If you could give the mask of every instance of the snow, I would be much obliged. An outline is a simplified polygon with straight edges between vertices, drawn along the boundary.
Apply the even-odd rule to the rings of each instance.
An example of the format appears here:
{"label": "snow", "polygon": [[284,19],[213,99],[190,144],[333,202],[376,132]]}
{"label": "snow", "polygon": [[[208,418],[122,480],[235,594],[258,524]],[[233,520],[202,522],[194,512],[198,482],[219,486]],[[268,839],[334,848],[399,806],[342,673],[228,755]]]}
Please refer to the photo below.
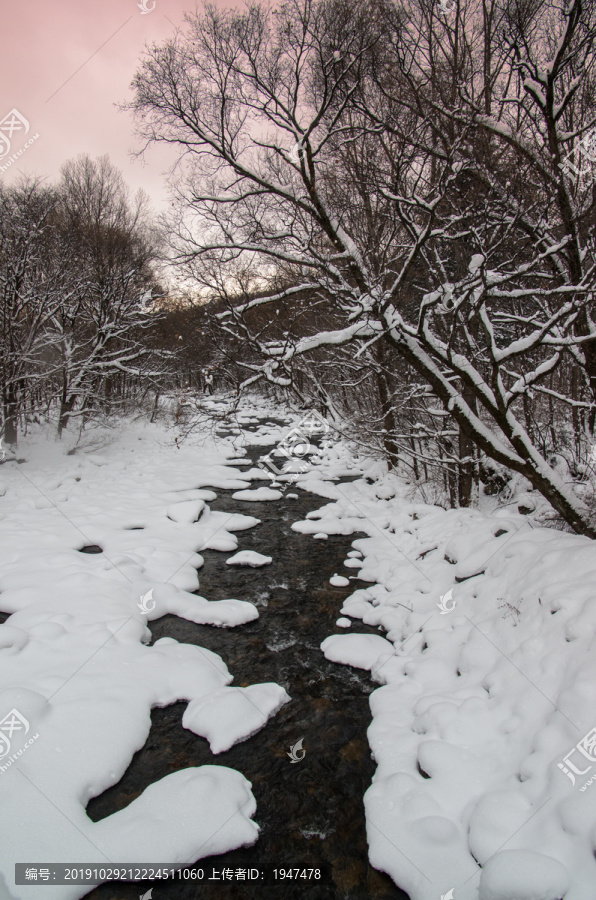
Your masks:
{"label": "snow", "polygon": [[279,499],[282,495],[281,491],[266,487],[261,487],[261,488],[241,490],[237,491],[232,495],[233,499],[255,502],[259,502],[275,500]]}
{"label": "snow", "polygon": [[[194,622],[229,628],[258,618],[257,607],[241,599],[210,600],[197,594],[203,549],[238,550],[238,533],[259,523],[255,517],[219,512],[209,507],[218,489],[243,490],[250,484],[227,460],[236,454],[231,443],[200,436],[176,447],[162,426],[126,421],[68,456],[69,445],[40,437],[18,449],[24,463],[6,463],[1,470],[0,511],[0,609],[12,614],[0,628],[0,720],[20,716],[6,752],[6,729],[0,729],[0,794],[6,827],[0,847],[0,897],[29,898],[40,893],[35,885],[14,887],[14,860],[84,862],[183,862],[253,844],[259,834],[250,782],[239,772],[224,766],[200,766],[172,772],[149,786],[124,809],[95,823],[86,815],[87,802],[121,780],[134,754],[146,744],[151,725],[151,710],[185,700],[192,725],[194,713],[216,747],[228,746],[265,727],[267,719],[289,699],[280,685],[255,685],[240,689],[229,687],[233,678],[220,655],[164,637],[150,646],[149,622],[168,613]],[[43,885],[46,900],[74,900],[88,893],[84,886],[60,886]],[[209,721],[213,698],[223,714],[216,727]],[[97,543],[103,552],[89,555],[79,549]]]}
{"label": "snow", "polygon": [[[227,767],[206,765],[177,771],[151,785],[126,808],[97,823],[93,839],[110,860],[120,860],[124,857],[151,864],[162,858],[183,864],[196,855],[198,846],[201,857],[226,852],[231,842],[235,846],[250,846],[257,840],[259,828],[251,819],[257,808],[250,789],[250,783],[237,771]],[[44,896],[66,898],[80,896],[87,889],[44,886]],[[39,896],[39,889],[33,886],[17,888],[26,897]],[[39,844],[29,854],[28,859],[48,858]],[[89,858],[93,848],[88,844],[82,848]],[[34,796],[32,800],[38,804],[38,797]]]}
{"label": "snow", "polygon": [[489,860],[481,875],[479,900],[510,900],[514,897],[518,900],[559,900],[566,895],[569,885],[569,876],[564,866],[556,860],[534,851],[507,850],[499,852]]}
{"label": "snow", "polygon": [[183,716],[182,723],[184,727],[209,740],[211,751],[216,754],[226,751],[235,744],[248,738],[261,729],[270,717],[291,699],[282,687],[274,683],[252,685],[246,688],[226,687],[210,693],[205,697],[193,700],[188,706]]}
{"label": "snow", "polygon": [[255,551],[245,550],[237,553],[226,561],[226,565],[235,565],[242,566],[259,567],[271,564],[273,558],[257,552]]}
{"label": "snow", "polygon": [[[310,352],[318,347],[328,345],[340,345],[349,342],[354,336],[358,335],[362,337],[371,336],[375,333],[370,324],[363,322],[357,322],[342,329],[338,329],[334,331],[322,331],[314,335],[302,338],[298,341],[294,352],[297,354],[302,354]],[[342,239],[351,244],[351,251],[353,247],[352,243],[342,232]],[[354,251],[359,258],[357,251]]]}
{"label": "snow", "polygon": [[150,621],[167,614],[177,615],[198,624],[209,624],[223,627],[240,625],[258,618],[258,611],[252,603],[234,599],[226,599],[218,601],[209,601],[203,597],[174,588],[171,584],[165,583],[158,585],[139,597],[139,603],[135,604],[141,610],[141,614]]}
{"label": "snow", "polygon": [[384,654],[392,655],[394,651],[393,645],[381,636],[365,634],[350,634],[348,635],[332,635],[322,642],[321,647],[327,660],[334,662],[354,666],[359,668],[371,670]]}
{"label": "snow", "polygon": [[[364,799],[371,865],[385,872],[415,900],[509,900],[593,900],[596,871],[595,755],[591,738],[596,728],[596,599],[596,544],[590,540],[539,526],[535,491],[518,494],[522,508],[445,509],[412,500],[412,489],[375,462],[358,460],[337,440],[301,478],[300,487],[321,497],[322,506],[292,528],[319,540],[335,534],[355,535],[345,563],[357,581],[335,574],[329,583],[354,588],[343,602],[339,593],[337,626],[351,631],[324,637],[320,650],[330,662],[368,670],[374,686],[368,739],[377,769]],[[162,427],[129,423],[71,456],[53,440],[22,447],[25,464],[5,463],[0,472],[0,608],[12,614],[0,630],[0,720],[16,709],[30,730],[12,734],[10,752],[0,759],[0,793],[6,826],[0,846],[0,897],[37,897],[37,886],[12,887],[15,859],[94,862],[182,862],[252,844],[259,836],[251,785],[240,771],[209,765],[173,772],[148,787],[123,810],[94,824],[85,813],[87,801],[118,782],[149,734],[151,709],[185,701],[183,724],[219,754],[258,731],[290,699],[281,684],[235,685],[223,658],[207,649],[163,638],[150,647],[148,622],[167,614],[228,629],[258,617],[257,607],[241,599],[210,600],[197,594],[204,549],[237,554],[226,560],[270,558],[239,549],[243,532],[259,523],[255,517],[211,509],[219,489],[254,495],[271,488],[249,490],[256,473],[242,470],[232,439],[217,443],[204,435],[175,447]],[[267,446],[282,438],[288,429],[271,423],[245,435],[246,445]],[[86,888],[43,886],[47,900],[77,900]],[[278,653],[298,642],[289,631],[272,640],[266,651]],[[97,543],[103,552],[91,556],[78,550]],[[369,477],[342,484],[337,479],[358,473]],[[358,633],[360,621],[378,634]],[[146,614],[138,607],[141,597],[148,598]]]}
{"label": "snow", "polygon": [[[414,900],[436,900],[444,894],[462,900],[593,900],[596,881],[596,807],[590,794],[596,770],[596,756],[589,743],[595,730],[596,664],[593,649],[596,633],[596,544],[588,539],[542,527],[529,507],[536,503],[536,494],[520,495],[525,515],[517,514],[515,505],[500,510],[446,509],[409,500],[410,489],[395,475],[380,474],[373,464],[363,463],[361,471],[373,477],[342,485],[331,482],[349,451],[339,448],[304,479],[303,487],[329,499],[326,504],[292,526],[298,532],[311,535],[365,533],[351,544],[361,555],[358,588],[344,600],[341,613],[353,619],[350,634],[329,635],[320,645],[325,657],[333,662],[368,669],[379,687],[369,695],[373,719],[367,735],[377,768],[365,798],[370,864],[387,873]],[[382,630],[380,635],[358,633],[358,621]],[[575,785],[560,767],[565,763],[578,773]],[[451,599],[444,611],[440,600],[451,591]]]}
{"label": "snow", "polygon": [[337,575],[339,574],[334,574],[329,580],[330,584],[335,587],[344,587],[349,586],[349,579],[343,576]]}
{"label": "snow", "polygon": [[166,513],[167,517],[171,520],[183,524],[190,524],[198,521],[205,508],[204,500],[198,499],[179,502],[168,506]]}

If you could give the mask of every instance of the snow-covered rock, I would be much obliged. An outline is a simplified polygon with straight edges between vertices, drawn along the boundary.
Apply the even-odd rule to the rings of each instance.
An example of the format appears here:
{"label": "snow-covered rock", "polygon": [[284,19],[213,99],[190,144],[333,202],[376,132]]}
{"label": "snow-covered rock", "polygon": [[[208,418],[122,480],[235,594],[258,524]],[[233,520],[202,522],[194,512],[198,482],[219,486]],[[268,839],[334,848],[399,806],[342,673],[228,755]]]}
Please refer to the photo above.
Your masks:
{"label": "snow-covered rock", "polygon": [[226,561],[226,565],[231,565],[255,567],[259,567],[271,564],[273,558],[254,551],[244,550],[237,553]]}
{"label": "snow-covered rock", "polygon": [[282,492],[268,487],[260,487],[262,488],[239,490],[232,494],[233,499],[235,499],[252,502],[259,502],[276,500],[282,497]]}
{"label": "snow-covered rock", "polygon": [[212,753],[217,754],[225,751],[235,744],[248,738],[261,729],[270,717],[292,699],[280,685],[273,683],[262,683],[243,688],[237,687],[227,687],[190,702],[182,718],[182,726],[209,740]]}

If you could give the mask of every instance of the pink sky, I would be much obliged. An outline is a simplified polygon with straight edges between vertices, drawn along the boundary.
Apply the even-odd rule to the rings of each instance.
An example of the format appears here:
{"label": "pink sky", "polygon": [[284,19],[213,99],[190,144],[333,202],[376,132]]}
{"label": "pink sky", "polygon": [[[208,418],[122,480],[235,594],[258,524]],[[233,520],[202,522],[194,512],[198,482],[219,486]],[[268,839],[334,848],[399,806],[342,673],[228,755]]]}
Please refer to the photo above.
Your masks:
{"label": "pink sky", "polygon": [[13,134],[10,153],[0,164],[4,163],[36,132],[40,136],[0,177],[10,181],[20,173],[47,176],[54,181],[64,161],[84,152],[93,156],[108,153],[133,189],[145,188],[158,208],[164,203],[166,195],[162,173],[173,159],[172,149],[159,146],[145,153],[145,162],[130,158],[130,152],[138,147],[130,114],[117,111],[115,104],[131,98],[130,84],[146,43],[163,42],[183,20],[183,13],[194,9],[196,0],[144,0],[147,9],[156,6],[151,13],[142,14],[138,0],[15,0],[4,5],[1,16],[2,50],[0,57],[0,120],[14,108],[31,123],[29,135]]}

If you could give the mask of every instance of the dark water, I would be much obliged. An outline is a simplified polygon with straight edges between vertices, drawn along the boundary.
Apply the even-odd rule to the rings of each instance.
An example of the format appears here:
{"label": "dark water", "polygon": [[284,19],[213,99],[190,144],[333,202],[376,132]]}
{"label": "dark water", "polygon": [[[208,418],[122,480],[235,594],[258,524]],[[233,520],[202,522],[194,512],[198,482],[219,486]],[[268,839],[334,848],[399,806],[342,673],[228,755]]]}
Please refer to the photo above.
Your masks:
{"label": "dark water", "polygon": [[[335,588],[328,584],[333,573],[354,574],[342,565],[354,537],[332,536],[325,541],[294,533],[289,526],[326,501],[297,489],[300,498],[258,503],[233,500],[230,492],[218,490],[212,509],[255,515],[263,524],[239,534],[239,549],[252,549],[273,557],[272,565],[258,569],[226,566],[227,552],[201,551],[206,563],[200,571],[200,594],[212,600],[234,597],[256,603],[261,618],[232,630],[194,624],[170,615],[150,623],[154,641],[165,636],[211,649],[223,658],[238,686],[274,681],[282,685],[292,698],[255,736],[214,757],[206,740],[180,726],[185,702],[152,711],[152,728],[145,746],[135,756],[121,781],[88,804],[88,816],[96,822],[131,803],[149,784],[178,769],[207,764],[234,767],[250,781],[257,804],[255,819],[261,827],[259,841],[252,847],[201,860],[201,867],[233,868],[265,865],[315,868],[322,864],[332,867],[332,886],[287,883],[272,887],[220,882],[204,885],[156,882],[153,891],[154,900],[185,900],[189,898],[290,898],[363,900],[367,898],[409,899],[388,877],[368,864],[363,798],[375,769],[365,735],[371,719],[367,695],[375,688],[367,672],[327,662],[319,648],[326,635],[346,632],[335,625],[344,598],[362,583],[352,579],[350,588]],[[150,884],[105,884],[89,893],[91,900],[127,900],[141,896]],[[301,737],[306,754],[301,762],[292,765],[287,752]],[[379,633],[355,621],[354,631]],[[265,452],[261,447],[253,458]]]}

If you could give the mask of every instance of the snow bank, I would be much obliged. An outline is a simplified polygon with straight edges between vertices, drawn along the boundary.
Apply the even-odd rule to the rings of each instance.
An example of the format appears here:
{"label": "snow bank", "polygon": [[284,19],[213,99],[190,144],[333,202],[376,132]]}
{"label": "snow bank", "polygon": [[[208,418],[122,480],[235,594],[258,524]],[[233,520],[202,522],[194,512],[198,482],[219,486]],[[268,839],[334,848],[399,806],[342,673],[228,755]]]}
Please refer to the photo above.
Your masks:
{"label": "snow bank", "polygon": [[[237,550],[238,533],[260,521],[250,516],[213,511],[208,505],[216,496],[210,487],[242,490],[250,485],[226,459],[235,449],[201,438],[200,447],[190,441],[176,448],[161,427],[128,423],[100,452],[67,454],[64,447],[52,441],[23,449],[29,463],[3,465],[0,507],[0,609],[13,615],[0,628],[0,800],[5,826],[0,844],[0,896],[27,898],[40,895],[38,885],[14,886],[14,861],[116,862],[184,862],[253,843],[259,834],[250,784],[241,773],[222,766],[205,766],[174,772],[150,786],[124,809],[94,824],[85,813],[87,802],[121,780],[133,756],[148,740],[151,709],[187,700],[190,710],[201,709],[216,748],[254,734],[288,697],[277,684],[228,689],[232,677],[221,657],[205,649],[164,638],[151,645],[147,622],[170,613],[198,623],[230,627],[258,617],[255,605],[233,598],[212,602],[197,594],[203,549]],[[73,900],[87,893],[84,887],[43,885],[45,900]],[[230,720],[213,727],[207,712],[214,697]],[[89,554],[78,551],[94,544],[103,552]]]}
{"label": "snow bank", "polygon": [[540,853],[531,851],[510,850],[496,853],[487,863],[481,875],[479,900],[510,900],[514,897],[518,900],[559,900],[567,894],[569,883],[569,876],[563,865],[557,861]]}
{"label": "snow bank", "polygon": [[361,564],[358,588],[345,601],[340,613],[382,630],[386,637],[358,634],[355,621],[350,634],[329,636],[321,646],[327,659],[367,669],[381,686],[369,696],[373,720],[367,735],[378,768],[365,798],[370,859],[415,900],[438,900],[443,895],[459,900],[592,900],[596,895],[596,681],[596,595],[596,543],[583,538],[539,527],[529,517],[498,510],[489,515],[475,510],[445,510],[404,499],[405,488],[396,477],[385,475],[381,486],[361,480],[339,486],[329,480],[343,469],[339,453],[305,477],[301,486],[331,500],[292,528],[310,535],[365,533],[352,544]]}
{"label": "snow bank", "polygon": [[[326,658],[331,661],[354,666],[359,668],[371,670],[383,654],[394,654],[394,648],[392,644],[381,636],[365,634],[350,634],[346,635],[332,635],[320,644]],[[351,624],[350,620],[344,619],[343,621]]]}

